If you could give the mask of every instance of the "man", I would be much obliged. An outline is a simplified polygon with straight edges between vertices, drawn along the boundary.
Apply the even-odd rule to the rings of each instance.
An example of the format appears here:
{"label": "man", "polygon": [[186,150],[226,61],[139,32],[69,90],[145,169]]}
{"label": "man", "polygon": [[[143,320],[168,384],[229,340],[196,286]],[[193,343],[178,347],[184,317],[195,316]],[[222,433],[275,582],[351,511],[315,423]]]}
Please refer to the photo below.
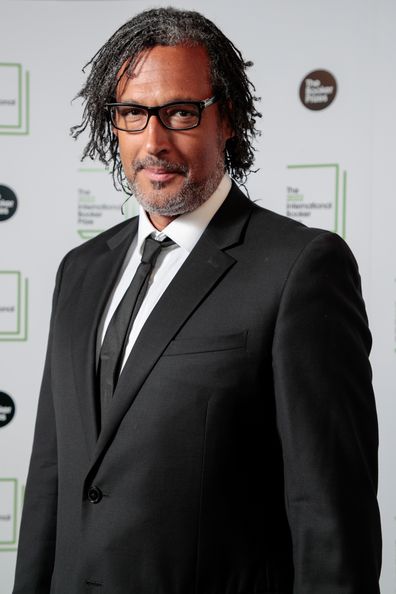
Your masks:
{"label": "man", "polygon": [[[87,100],[83,124],[74,130],[76,135],[89,124],[91,133],[85,154],[113,164],[114,178],[140,201],[140,217],[123,223],[68,253],[58,271],[49,341],[24,508],[14,594],[260,594],[379,594],[380,532],[376,497],[377,475],[377,425],[368,358],[370,339],[356,264],[344,242],[334,234],[304,226],[254,205],[226,174],[243,181],[254,160],[250,142],[256,135],[254,99],[241,54],[210,21],[198,14],[168,8],[143,12],[121,27],[93,59],[91,72],[81,94]],[[150,244],[156,257],[145,254]]]}

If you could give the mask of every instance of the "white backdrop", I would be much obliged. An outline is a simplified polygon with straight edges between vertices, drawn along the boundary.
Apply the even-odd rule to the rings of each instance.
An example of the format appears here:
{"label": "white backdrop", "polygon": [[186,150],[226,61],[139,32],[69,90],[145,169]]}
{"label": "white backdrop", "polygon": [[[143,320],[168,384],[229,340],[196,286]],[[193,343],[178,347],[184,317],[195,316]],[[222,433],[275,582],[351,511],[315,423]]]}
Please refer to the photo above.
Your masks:
{"label": "white backdrop", "polygon": [[[380,497],[384,543],[382,594],[396,594],[396,496],[395,451],[396,340],[395,189],[394,185],[396,122],[394,113],[396,93],[396,2],[390,0],[253,0],[232,4],[227,0],[201,0],[198,9],[217,23],[254,64],[250,74],[262,99],[261,135],[256,156],[257,173],[250,177],[248,186],[251,197],[267,207],[284,214],[305,212],[304,223],[335,230],[345,237],[358,259],[374,342],[372,361],[380,425]],[[84,141],[75,142],[69,137],[68,128],[79,121],[82,106],[70,103],[85,78],[80,69],[121,23],[143,8],[169,4],[169,0],[156,2],[107,0],[0,0],[0,475],[0,594],[11,592],[17,537],[47,334],[54,275],[60,259],[67,250],[122,219],[120,206],[125,198],[114,190],[108,173],[96,163],[79,161]],[[306,74],[321,69],[332,72],[337,82],[337,95],[331,106],[319,111],[308,110],[299,99],[299,87]],[[198,8],[191,0],[171,3],[178,7]],[[15,416],[6,424],[12,413],[7,396],[15,403]],[[135,205],[128,203],[126,215],[135,214]],[[13,194],[17,199],[17,209],[11,217]]]}

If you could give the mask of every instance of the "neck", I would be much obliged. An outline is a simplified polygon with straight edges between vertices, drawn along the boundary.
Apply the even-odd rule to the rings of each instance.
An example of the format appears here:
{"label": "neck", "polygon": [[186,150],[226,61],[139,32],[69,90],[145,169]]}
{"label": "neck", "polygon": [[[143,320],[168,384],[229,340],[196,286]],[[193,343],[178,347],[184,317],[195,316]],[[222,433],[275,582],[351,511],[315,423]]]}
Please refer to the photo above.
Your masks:
{"label": "neck", "polygon": [[152,224],[158,231],[162,231],[170,222],[179,216],[179,215],[168,216],[157,214],[159,213],[148,213],[146,212],[147,215]]}

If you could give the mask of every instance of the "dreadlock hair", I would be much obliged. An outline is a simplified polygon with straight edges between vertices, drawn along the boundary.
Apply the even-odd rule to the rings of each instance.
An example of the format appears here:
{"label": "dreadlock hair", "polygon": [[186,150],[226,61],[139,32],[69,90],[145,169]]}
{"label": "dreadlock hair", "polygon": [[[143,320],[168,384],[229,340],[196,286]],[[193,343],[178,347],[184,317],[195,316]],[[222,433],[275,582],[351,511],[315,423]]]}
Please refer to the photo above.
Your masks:
{"label": "dreadlock hair", "polygon": [[114,100],[117,86],[123,76],[131,74],[140,54],[158,45],[167,46],[203,46],[208,53],[210,65],[210,77],[214,95],[220,97],[220,111],[223,117],[228,117],[235,136],[227,140],[225,151],[225,168],[236,181],[244,184],[254,162],[254,149],[251,142],[260,134],[255,125],[257,117],[262,117],[253,104],[258,98],[254,96],[255,87],[247,77],[246,70],[253,63],[244,61],[241,53],[234,45],[213,23],[198,12],[179,10],[171,7],[143,11],[121,26],[83,68],[92,67],[85,84],[75,98],[82,98],[85,105],[81,123],[71,128],[71,134],[75,139],[88,127],[90,131],[89,140],[84,149],[82,158],[98,159],[107,166],[111,166],[114,184],[117,189],[123,189],[127,194],[131,193],[124,175],[118,151],[118,138],[112,131],[105,104]]}

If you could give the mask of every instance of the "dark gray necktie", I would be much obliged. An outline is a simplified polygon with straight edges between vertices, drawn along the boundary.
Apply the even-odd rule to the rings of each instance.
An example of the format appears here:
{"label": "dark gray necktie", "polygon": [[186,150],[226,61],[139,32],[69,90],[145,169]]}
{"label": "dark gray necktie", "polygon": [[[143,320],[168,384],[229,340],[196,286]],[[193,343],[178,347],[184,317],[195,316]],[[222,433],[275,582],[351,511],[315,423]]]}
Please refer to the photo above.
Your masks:
{"label": "dark gray necktie", "polygon": [[101,414],[111,401],[118,379],[130,331],[148,288],[149,280],[159,254],[162,248],[172,245],[173,241],[167,238],[161,242],[156,240],[151,237],[147,237],[144,244],[142,259],[130,284],[113,315],[107,329],[100,352],[99,369]]}

